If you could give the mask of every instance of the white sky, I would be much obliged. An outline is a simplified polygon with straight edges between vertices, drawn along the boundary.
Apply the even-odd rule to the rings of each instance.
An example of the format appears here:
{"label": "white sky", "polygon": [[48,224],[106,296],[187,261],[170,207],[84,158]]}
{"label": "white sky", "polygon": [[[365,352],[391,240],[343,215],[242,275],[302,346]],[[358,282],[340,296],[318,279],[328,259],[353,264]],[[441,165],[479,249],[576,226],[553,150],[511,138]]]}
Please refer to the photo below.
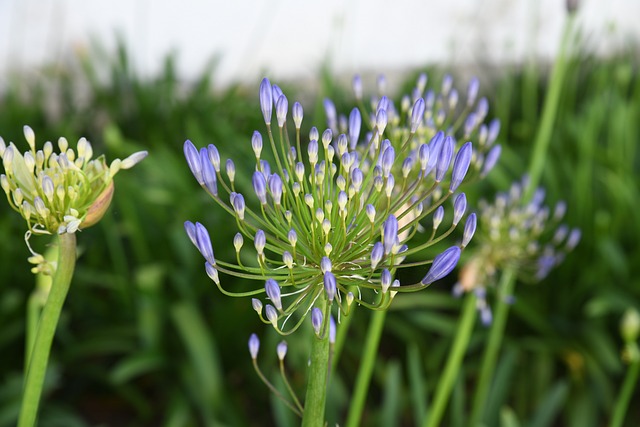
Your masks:
{"label": "white sky", "polygon": [[[479,62],[519,61],[532,54],[549,58],[557,45],[564,16],[564,0],[455,0],[447,2],[431,0],[265,0],[261,1],[239,0],[0,0],[0,73],[7,68],[29,68],[44,62],[63,61],[75,51],[89,47],[92,40],[99,40],[107,49],[114,46],[117,31],[124,36],[138,70],[144,73],[156,72],[168,52],[177,51],[180,74],[185,77],[197,76],[207,61],[216,55],[220,58],[216,74],[223,81],[257,79],[267,71],[272,78],[316,76],[322,63],[328,61],[335,72],[349,74],[368,71],[385,72],[437,62],[471,64]],[[582,0],[580,20],[589,41],[602,51],[633,37],[640,41],[640,0]]]}

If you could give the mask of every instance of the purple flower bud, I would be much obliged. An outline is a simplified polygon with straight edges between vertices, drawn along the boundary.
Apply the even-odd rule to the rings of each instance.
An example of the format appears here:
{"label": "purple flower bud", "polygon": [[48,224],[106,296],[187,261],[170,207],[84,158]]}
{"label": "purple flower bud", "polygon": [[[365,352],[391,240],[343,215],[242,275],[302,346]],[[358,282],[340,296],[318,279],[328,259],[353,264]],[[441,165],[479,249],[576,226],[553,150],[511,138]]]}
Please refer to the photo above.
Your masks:
{"label": "purple flower bud", "polygon": [[296,129],[300,129],[303,118],[303,109],[302,105],[298,102],[295,102],[292,108],[292,116]]}
{"label": "purple flower bud", "polygon": [[374,222],[376,214],[376,211],[374,206],[370,204],[368,204],[365,206],[365,210],[366,214],[372,224]]}
{"label": "purple flower bud", "polygon": [[357,144],[359,137],[361,129],[362,118],[360,112],[358,108],[354,108],[351,112],[349,116],[348,130],[349,136],[350,149],[354,150]]}
{"label": "purple flower bud", "polygon": [[452,87],[453,83],[453,77],[448,74],[443,77],[441,91],[443,95],[448,95],[448,94]]}
{"label": "purple flower bud", "polygon": [[201,162],[202,181],[201,185],[204,185],[211,195],[218,196],[217,184],[217,180],[216,173],[212,164],[209,158],[208,151],[206,148],[202,148],[200,152]]}
{"label": "purple flower bud", "polygon": [[487,138],[487,144],[492,144],[496,140],[500,130],[500,123],[499,119],[494,119],[490,122],[489,126]]}
{"label": "purple flower bud", "polygon": [[425,174],[429,160],[429,146],[426,144],[421,144],[418,150],[418,156],[420,163],[421,169]]}
{"label": "purple flower bud", "polygon": [[276,116],[278,123],[278,127],[283,127],[285,123],[288,110],[288,101],[285,95],[280,95],[276,102]]}
{"label": "purple flower bud", "polygon": [[429,174],[438,162],[445,137],[444,132],[440,131],[429,141],[429,154],[426,168],[424,172],[425,175]]}
{"label": "purple flower bud", "polygon": [[201,162],[198,150],[190,140],[186,140],[183,146],[184,154],[188,164],[189,168],[199,184],[203,186],[203,181],[201,169]]}
{"label": "purple flower bud", "polygon": [[288,233],[288,239],[292,247],[295,247],[297,242],[297,234],[295,230],[294,229],[290,229]]}
{"label": "purple flower bud", "polygon": [[199,250],[203,256],[210,264],[215,265],[215,259],[209,234],[205,227],[197,221],[195,225],[196,229],[196,243]]}
{"label": "purple flower bud", "polygon": [[230,195],[230,200],[235,212],[240,220],[244,220],[245,204],[244,197],[239,193],[232,192]]}
{"label": "purple flower bud", "polygon": [[329,98],[325,98],[323,101],[325,112],[327,119],[327,123],[329,128],[337,130],[337,115],[335,106],[333,102]]}
{"label": "purple flower bud", "polygon": [[483,97],[478,102],[476,113],[478,117],[479,122],[483,121],[486,116],[488,112],[489,106],[487,99]]}
{"label": "purple flower bud", "polygon": [[465,193],[461,193],[454,199],[454,210],[453,225],[456,226],[462,218],[466,210],[467,205],[467,201]]}
{"label": "purple flower bud", "polygon": [[393,214],[390,214],[386,221],[384,222],[383,227],[383,242],[386,256],[390,253],[398,237],[398,222],[396,218]]}
{"label": "purple flower bud", "polygon": [[436,167],[436,181],[439,182],[443,180],[446,173],[449,168],[453,154],[455,144],[453,139],[451,136],[447,136],[444,140],[441,149],[440,153]]}
{"label": "purple flower bud", "polygon": [[198,249],[197,238],[197,233],[195,224],[190,221],[185,221],[184,226],[186,232],[193,245],[197,247]]}
{"label": "purple flower bud", "polygon": [[277,354],[279,361],[283,361],[286,355],[287,351],[287,345],[286,341],[281,341],[277,346]]}
{"label": "purple flower bud", "polygon": [[283,262],[289,269],[293,268],[293,261],[294,263],[293,257],[291,253],[287,251],[284,251],[282,255]]}
{"label": "purple flower bud", "polygon": [[336,324],[334,319],[333,316],[330,316],[329,321],[329,343],[331,344],[335,344],[336,338]]}
{"label": "purple flower bud", "polygon": [[260,343],[258,336],[254,333],[250,336],[248,343],[248,345],[250,353],[252,360],[256,360],[259,351]]}
{"label": "purple flower bud", "polygon": [[259,159],[261,155],[261,153],[263,146],[263,142],[261,134],[257,131],[254,131],[253,135],[251,140],[252,148],[257,159]]}
{"label": "purple flower bud", "polygon": [[219,153],[215,145],[211,144],[209,144],[207,148],[210,161],[213,166],[217,174],[220,170],[220,158]]}
{"label": "purple flower bud", "polygon": [[381,135],[383,134],[388,122],[387,112],[383,109],[379,109],[377,114],[376,117],[376,124],[377,132]]}
{"label": "purple flower bud", "polygon": [[234,182],[236,170],[234,162],[230,159],[229,158],[226,162],[226,172],[229,178],[230,182]]}
{"label": "purple flower bud", "polygon": [[395,183],[394,175],[390,174],[388,175],[385,187],[385,192],[388,198],[390,198],[392,193],[393,193],[393,190]]}
{"label": "purple flower bud", "polygon": [[491,171],[497,162],[500,156],[501,152],[501,145],[495,145],[487,154],[485,158],[482,171],[480,176],[484,177]]}
{"label": "purple flower bud", "polygon": [[282,90],[278,85],[274,84],[272,86],[272,93],[274,102],[276,102],[279,98],[279,97],[283,95],[283,91]]}
{"label": "purple flower bud", "polygon": [[413,107],[411,115],[411,133],[415,133],[423,119],[425,110],[425,104],[424,99],[418,98]]}
{"label": "purple flower bud", "polygon": [[374,271],[382,259],[384,255],[384,247],[382,243],[380,242],[376,242],[373,247],[371,253],[371,267]]}
{"label": "purple flower bud", "polygon": [[266,237],[264,231],[260,229],[258,229],[254,237],[254,245],[258,255],[262,255],[266,244]]}
{"label": "purple flower bud", "polygon": [[491,325],[492,321],[492,312],[489,306],[485,304],[479,309],[481,321],[484,326],[488,326]]}
{"label": "purple flower bud", "polygon": [[392,279],[391,272],[387,269],[385,267],[382,271],[381,276],[381,289],[383,293],[386,293],[391,285]]}
{"label": "purple flower bud", "polygon": [[272,174],[269,178],[269,182],[268,182],[271,195],[276,206],[278,206],[281,204],[281,200],[283,189],[283,184],[280,176],[276,174]]}
{"label": "purple flower bud", "polygon": [[566,238],[569,233],[569,228],[567,225],[563,224],[559,226],[555,232],[552,240],[555,245],[558,245]]}
{"label": "purple flower bud", "polygon": [[464,135],[465,137],[469,137],[477,125],[476,114],[472,112],[466,117],[464,124]]}
{"label": "purple flower bud", "polygon": [[258,299],[256,298],[252,298],[252,306],[255,311],[259,314],[261,314],[263,306],[262,302]]}
{"label": "purple flower bud", "polygon": [[275,327],[277,326],[277,322],[278,316],[277,310],[271,305],[267,304],[265,308],[265,315],[268,321]]}
{"label": "purple flower bud", "polygon": [[241,249],[243,245],[244,241],[243,237],[241,233],[236,233],[233,240],[233,244],[236,251],[237,252],[239,252]]}
{"label": "purple flower bud", "polygon": [[327,270],[324,274],[324,286],[327,298],[331,302],[333,301],[336,295],[337,289],[336,279],[333,273]]}
{"label": "purple flower bud", "polygon": [[328,147],[332,140],[333,134],[332,130],[331,129],[327,129],[323,132],[322,137],[322,141],[323,145],[325,148]]}
{"label": "purple flower bud", "polygon": [[379,111],[384,110],[385,112],[388,111],[389,107],[389,100],[386,96],[382,96],[378,102],[376,110],[376,116]]}
{"label": "purple flower bud", "polygon": [[268,297],[272,302],[275,307],[279,310],[282,310],[282,305],[280,288],[278,284],[275,280],[271,279],[267,279],[265,286],[265,290]]}
{"label": "purple flower bud", "polygon": [[412,157],[406,157],[402,164],[402,172],[403,178],[407,178],[410,173],[412,168],[413,168],[414,161]]}
{"label": "purple flower bud", "polygon": [[259,93],[261,109],[264,117],[265,124],[270,125],[271,121],[273,104],[273,91],[270,83],[268,79],[264,78],[261,83]]}
{"label": "purple flower bud", "polygon": [[309,143],[307,148],[309,161],[311,163],[317,163],[318,157],[318,144],[316,140],[311,140]]}
{"label": "purple flower bud", "polygon": [[450,192],[454,192],[462,182],[468,170],[471,160],[473,153],[472,146],[472,142],[467,142],[461,147],[456,156],[454,161],[450,186]]}
{"label": "purple flower bud", "polygon": [[319,308],[315,307],[311,310],[311,323],[316,335],[320,335],[320,333],[323,321],[323,316],[322,312]]}
{"label": "purple flower bud", "polygon": [[266,181],[262,172],[255,171],[252,178],[253,187],[256,194],[261,204],[264,205],[267,203],[266,190]]}
{"label": "purple flower bud", "polygon": [[384,151],[382,155],[381,162],[382,171],[385,178],[389,176],[392,167],[395,159],[395,151],[390,144]]}
{"label": "purple flower bud", "polygon": [[323,274],[327,272],[331,272],[332,268],[332,264],[330,259],[328,257],[324,256],[321,260],[320,267],[321,265],[321,271]]}
{"label": "purple flower bud", "polygon": [[433,214],[433,228],[434,230],[438,228],[442,222],[442,220],[444,217],[444,207],[441,206],[443,205],[441,205],[436,208],[436,210]]}
{"label": "purple flower bud", "polygon": [[479,81],[477,77],[474,77],[470,80],[467,92],[467,106],[470,107],[474,104],[477,98],[478,93],[479,89]]}
{"label": "purple flower bud", "polygon": [[477,221],[475,213],[471,213],[467,218],[464,229],[462,241],[462,246],[463,248],[467,246],[472,238],[476,230]]}
{"label": "purple flower bud", "polygon": [[566,202],[562,201],[559,201],[556,205],[554,209],[554,213],[553,216],[554,220],[558,221],[562,219],[564,216],[566,212],[567,207]]}
{"label": "purple flower bud", "polygon": [[212,266],[209,262],[205,262],[205,270],[209,278],[213,281],[218,285],[220,284],[218,272],[216,268]]}
{"label": "purple flower bud", "polygon": [[576,228],[572,229],[567,240],[566,246],[566,250],[569,251],[573,250],[577,245],[579,242],[581,238],[581,230]]}
{"label": "purple flower bud", "polygon": [[363,87],[361,78],[359,75],[355,75],[352,81],[352,86],[354,93],[355,99],[359,101],[362,100],[363,94]]}
{"label": "purple flower bud", "polygon": [[271,171],[269,162],[265,160],[260,160],[260,164],[259,162],[260,167],[259,169],[263,174],[265,178],[265,180],[271,175]]}
{"label": "purple flower bud", "polygon": [[356,167],[352,169],[351,174],[351,180],[354,187],[356,191],[360,191],[361,188],[363,183],[364,177],[362,170]]}
{"label": "purple flower bud", "polygon": [[434,258],[432,265],[426,276],[422,280],[422,284],[428,285],[446,276],[454,269],[460,258],[461,250],[457,245],[449,248]]}
{"label": "purple flower bud", "polygon": [[452,89],[449,94],[448,99],[448,106],[450,110],[455,110],[456,107],[458,102],[459,97],[458,93],[456,89]]}
{"label": "purple flower bud", "polygon": [[434,91],[430,89],[431,90],[428,90],[424,97],[425,101],[425,105],[427,110],[432,110],[435,102],[435,95]]}

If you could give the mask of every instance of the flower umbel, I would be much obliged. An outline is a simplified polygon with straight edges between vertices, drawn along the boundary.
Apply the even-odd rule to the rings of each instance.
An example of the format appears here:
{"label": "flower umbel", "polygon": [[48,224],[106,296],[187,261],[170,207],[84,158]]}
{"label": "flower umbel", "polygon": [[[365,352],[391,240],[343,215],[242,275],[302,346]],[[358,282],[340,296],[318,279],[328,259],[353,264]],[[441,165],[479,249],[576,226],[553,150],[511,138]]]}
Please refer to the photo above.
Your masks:
{"label": "flower umbel", "polygon": [[[317,335],[326,336],[332,314],[349,315],[354,303],[376,310],[385,310],[397,292],[421,290],[450,273],[475,230],[466,231],[462,243],[453,244],[434,259],[402,264],[403,260],[446,238],[453,232],[466,208],[456,207],[456,221],[445,229],[440,229],[447,200],[462,197],[456,191],[471,168],[479,173],[486,167],[482,154],[474,151],[471,142],[459,144],[451,131],[456,126],[445,117],[456,108],[449,92],[426,99],[421,96],[425,86],[420,78],[415,92],[413,109],[404,105],[398,112],[387,97],[380,97],[365,124],[370,129],[361,136],[362,110],[354,107],[348,118],[337,115],[331,101],[325,101],[329,125],[321,134],[315,126],[311,128],[304,149],[302,132],[303,108],[297,101],[291,110],[296,133],[290,137],[287,127],[288,100],[279,87],[264,79],[260,86],[260,104],[266,126],[266,144],[260,132],[254,132],[251,143],[255,156],[251,179],[254,195],[243,196],[235,186],[235,169],[225,177],[220,170],[220,157],[214,144],[199,149],[188,139],[184,145],[185,158],[196,180],[225,211],[234,217],[239,231],[233,242],[237,256],[236,263],[214,258],[210,235],[202,224],[186,221],[185,228],[191,240],[205,258],[205,269],[222,293],[233,296],[252,296],[252,306],[263,322],[271,324],[281,335],[296,331],[308,314]],[[392,278],[399,267],[424,266],[432,263],[431,268],[421,282],[402,285]],[[486,101],[477,107],[467,133],[483,134],[484,145],[491,145],[495,139],[488,127],[480,124],[486,114]],[[219,273],[259,281],[261,286],[244,292],[232,292],[222,286]],[[244,265],[239,258],[246,239],[252,241],[256,256],[254,264]],[[430,232],[411,248],[408,243],[423,228],[422,223],[431,223]],[[263,149],[270,145],[274,161],[272,165],[263,158]],[[259,295],[265,295],[268,302],[263,305]]]}
{"label": "flower umbel", "polygon": [[41,149],[36,149],[35,134],[30,127],[24,126],[24,135],[30,149],[22,155],[12,141],[8,147],[0,137],[0,158],[2,158],[5,173],[0,175],[0,182],[11,207],[22,215],[26,221],[30,232],[41,234],[52,234],[73,233],[79,229],[93,225],[101,219],[109,206],[114,190],[112,178],[120,169],[129,169],[146,157],[147,151],[135,153],[123,160],[116,159],[108,166],[103,155],[93,159],[93,151],[90,143],[84,137],[78,141],[76,151],[69,147],[68,141],[63,137],[58,140],[58,153],[54,152],[54,145],[47,140]]}

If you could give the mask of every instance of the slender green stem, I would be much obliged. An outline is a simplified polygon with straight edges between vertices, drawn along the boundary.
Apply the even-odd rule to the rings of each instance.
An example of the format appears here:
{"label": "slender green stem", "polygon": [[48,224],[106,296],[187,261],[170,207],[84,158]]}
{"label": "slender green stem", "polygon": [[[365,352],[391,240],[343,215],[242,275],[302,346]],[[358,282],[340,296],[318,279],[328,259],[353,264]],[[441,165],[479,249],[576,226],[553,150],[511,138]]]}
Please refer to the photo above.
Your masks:
{"label": "slender green stem", "polygon": [[622,427],[629,403],[633,393],[634,389],[638,383],[638,380],[640,372],[640,359],[637,359],[632,362],[627,371],[623,385],[615,405],[610,426],[611,427]]}
{"label": "slender green stem", "polygon": [[491,328],[487,344],[484,351],[479,378],[474,395],[469,425],[471,427],[476,426],[482,419],[485,406],[487,400],[490,383],[493,377],[498,355],[501,345],[510,306],[506,300],[513,292],[516,280],[516,272],[509,268],[503,272],[498,289],[499,289],[495,310],[495,314]]}
{"label": "slender green stem", "polygon": [[309,372],[302,423],[302,427],[324,427],[326,394],[329,362],[329,334],[325,332],[323,337],[319,338],[314,335],[311,351],[311,363],[308,372]]}
{"label": "slender green stem", "polygon": [[66,233],[58,236],[59,249],[57,267],[53,277],[52,286],[48,298],[41,315],[34,344],[31,353],[30,361],[28,365],[25,385],[23,391],[23,398],[19,418],[18,427],[31,427],[35,425],[43,384],[48,362],[51,346],[61,311],[69,289],[76,261],[76,235]]}
{"label": "slender green stem", "polygon": [[438,383],[432,405],[423,423],[423,427],[436,427],[441,425],[441,421],[456,379],[460,373],[460,369],[465,352],[466,353],[477,315],[476,310],[476,297],[473,293],[469,293],[464,297],[465,299],[452,348],[443,373]]}
{"label": "slender green stem", "polygon": [[360,425],[360,421],[364,407],[377,353],[377,351],[383,328],[386,316],[386,311],[376,311],[372,313],[372,318],[370,323],[364,348],[362,353],[363,355],[356,379],[356,382],[350,405],[348,416],[345,427],[356,427]]}

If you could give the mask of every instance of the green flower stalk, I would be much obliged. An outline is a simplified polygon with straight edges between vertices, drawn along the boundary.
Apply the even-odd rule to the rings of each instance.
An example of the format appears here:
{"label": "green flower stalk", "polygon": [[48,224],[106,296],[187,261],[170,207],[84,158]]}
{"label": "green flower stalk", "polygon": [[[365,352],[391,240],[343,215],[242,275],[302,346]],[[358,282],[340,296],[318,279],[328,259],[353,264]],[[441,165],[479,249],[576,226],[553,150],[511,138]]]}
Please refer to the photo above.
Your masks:
{"label": "green flower stalk", "polygon": [[[58,320],[69,289],[76,261],[76,231],[89,227],[100,220],[110,204],[114,192],[113,177],[121,169],[129,169],[146,156],[147,152],[138,152],[123,160],[116,159],[108,166],[103,155],[94,159],[91,145],[84,137],[78,141],[76,151],[70,148],[67,140],[63,137],[58,140],[59,153],[55,153],[53,144],[47,140],[42,149],[36,149],[35,133],[26,125],[23,132],[30,149],[22,154],[12,142],[7,146],[0,137],[0,153],[5,173],[0,174],[0,184],[5,192],[10,206],[24,218],[27,224],[25,240],[32,255],[28,260],[36,266],[31,271],[53,276],[53,280],[38,322],[35,337],[27,337],[27,343],[33,342],[33,347],[27,349],[25,384],[18,426],[27,427],[35,425],[49,355]],[[43,256],[34,252],[28,243],[32,234],[40,235],[45,234],[57,236],[58,248],[58,258],[55,264],[47,262]]]}
{"label": "green flower stalk", "polygon": [[[251,142],[254,154],[252,176],[253,193],[245,198],[235,186],[236,166],[230,158],[223,165],[217,148],[212,144],[199,149],[188,139],[184,145],[185,158],[196,180],[222,209],[235,219],[238,231],[233,240],[236,261],[216,259],[209,231],[201,223],[185,222],[185,229],[190,239],[205,259],[205,271],[222,293],[229,296],[252,297],[252,305],[261,320],[283,335],[292,334],[309,316],[315,333],[303,425],[322,425],[328,364],[330,317],[348,316],[356,305],[379,311],[386,310],[397,293],[421,290],[450,273],[475,231],[475,214],[468,214],[462,239],[435,257],[403,264],[405,258],[422,254],[425,249],[448,238],[467,213],[465,195],[456,191],[470,171],[480,175],[488,172],[500,152],[492,146],[498,124],[487,126],[482,123],[486,114],[486,99],[475,108],[473,99],[464,109],[473,109],[464,122],[453,122],[449,113],[457,109],[457,93],[445,84],[442,95],[429,92],[423,97],[427,77],[420,77],[414,91],[413,107],[409,98],[404,99],[399,111],[385,95],[373,102],[368,120],[369,132],[361,133],[363,112],[355,107],[348,118],[336,115],[332,103],[325,101],[330,126],[321,133],[312,126],[307,137],[302,131],[303,107],[296,101],[289,112],[288,100],[279,87],[264,79],[260,87],[260,104],[266,126],[266,145],[260,132],[254,132]],[[423,279],[418,283],[402,284],[394,276],[398,268],[430,266]],[[232,276],[257,281],[259,285],[242,291],[229,290],[222,276]],[[458,143],[452,129],[465,128],[462,137],[482,134],[481,150],[475,152],[471,142]],[[243,263],[241,253],[248,245],[255,256],[253,263]],[[453,223],[443,227],[444,209],[453,210]],[[426,227],[430,230],[414,246],[409,242]],[[270,146],[273,165],[263,158],[264,145]],[[296,132],[291,135],[288,127],[289,113]],[[471,85],[471,97],[478,93],[476,85]],[[448,199],[456,200],[453,206],[447,204]]]}

